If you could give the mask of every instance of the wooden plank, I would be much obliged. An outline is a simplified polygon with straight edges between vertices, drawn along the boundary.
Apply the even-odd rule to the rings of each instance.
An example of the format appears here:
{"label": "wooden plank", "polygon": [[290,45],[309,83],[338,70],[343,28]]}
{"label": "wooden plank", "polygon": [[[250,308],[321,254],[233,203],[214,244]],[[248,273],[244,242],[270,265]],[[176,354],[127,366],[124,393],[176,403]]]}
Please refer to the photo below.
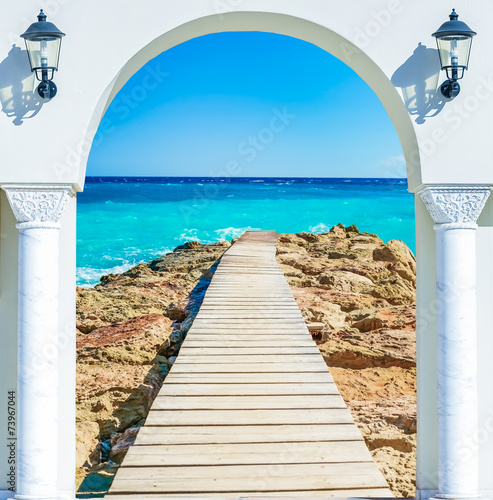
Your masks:
{"label": "wooden plank", "polygon": [[[194,396],[259,396],[263,395],[267,397],[289,395],[334,395],[339,394],[334,383],[326,381],[322,383],[306,383],[302,384],[294,383],[243,383],[239,384],[229,383],[206,383],[198,384],[195,382],[185,382],[191,385],[186,389],[174,379],[167,381],[157,398],[163,397],[165,399],[169,396],[179,396],[185,393],[187,397]],[[190,377],[185,380],[190,381]]]}
{"label": "wooden plank", "polygon": [[281,373],[285,372],[294,373],[300,373],[327,372],[328,370],[325,364],[321,363],[313,364],[308,367],[301,363],[253,363],[209,364],[191,364],[176,361],[171,370],[172,372],[189,373],[253,373]]}
{"label": "wooden plank", "polygon": [[[315,344],[311,338],[297,338],[293,340],[281,339],[268,336],[257,337],[259,336],[252,337],[248,335],[234,335],[236,336],[206,334],[204,335],[195,333],[188,336],[186,342],[186,348],[201,347],[207,348],[212,347],[222,347],[226,345],[230,347],[242,347],[246,348],[259,347],[270,347],[277,348],[281,342],[283,347],[311,347]],[[181,348],[185,348],[185,343]]]}
{"label": "wooden plank", "polygon": [[272,442],[276,443],[310,441],[320,442],[331,441],[363,441],[362,435],[354,424],[304,424],[283,424],[274,426],[261,424],[257,425],[248,425],[226,426],[214,425],[208,426],[204,425],[196,426],[153,426],[147,425],[140,429],[136,444],[141,445],[151,444],[156,445],[181,444],[242,443]]}
{"label": "wooden plank", "polygon": [[297,319],[291,318],[290,321],[283,322],[282,318],[271,318],[266,317],[251,319],[246,318],[234,319],[212,319],[214,320],[196,318],[193,323],[193,325],[199,328],[208,328],[212,327],[216,329],[223,328],[225,329],[230,328],[241,331],[243,328],[262,329],[266,329],[272,326],[273,328],[281,329],[285,326],[289,329],[293,330],[297,327],[300,329],[307,329],[305,322],[301,318]]}
{"label": "wooden plank", "polygon": [[196,354],[192,356],[185,356],[179,357],[174,364],[211,364],[250,363],[254,364],[259,363],[263,364],[274,363],[301,363],[307,366],[318,365],[325,365],[319,353],[313,353],[309,354],[266,354],[254,355],[230,354],[214,356],[212,360],[210,355],[202,355]]}
{"label": "wooden plank", "polygon": [[256,444],[248,443],[223,444],[134,446],[129,449],[123,467],[140,466],[150,466],[183,465],[188,466],[223,465],[269,464],[308,463],[334,463],[357,462],[372,462],[372,457],[364,443],[360,441],[346,442],[340,441],[338,442],[305,442],[283,443],[260,443]]}
{"label": "wooden plank", "polygon": [[221,334],[228,335],[234,334],[236,338],[241,339],[241,336],[259,334],[264,337],[283,335],[286,339],[301,338],[312,338],[311,335],[306,327],[302,328],[298,327],[292,328],[287,326],[283,328],[268,328],[259,324],[256,328],[250,326],[228,327],[230,328],[212,326],[206,327],[192,326],[188,334],[212,334],[217,335]]}
{"label": "wooden plank", "polygon": [[273,279],[272,277],[264,279],[254,279],[248,274],[243,281],[237,278],[239,277],[234,277],[235,283],[231,283],[231,274],[228,279],[220,280],[212,280],[208,288],[208,291],[215,290],[223,290],[228,291],[235,290],[251,292],[257,290],[261,291],[265,289],[269,294],[279,296],[292,296],[292,292],[286,284],[283,277],[279,279]]}
{"label": "wooden plank", "polygon": [[282,346],[278,346],[266,347],[268,346],[252,347],[245,346],[231,347],[227,345],[228,344],[218,347],[191,347],[188,343],[180,348],[180,354],[189,356],[200,355],[205,355],[209,356],[218,355],[271,355],[276,354],[280,355],[297,354],[312,354],[319,355],[319,350],[315,344],[306,347]]}
{"label": "wooden plank", "polygon": [[246,302],[250,301],[259,300],[265,301],[269,300],[277,302],[281,301],[288,302],[292,302],[294,299],[292,295],[286,291],[285,293],[271,291],[259,289],[251,290],[225,290],[223,286],[217,289],[212,289],[207,292],[205,297],[210,301],[212,297],[216,298],[235,299]]}
{"label": "wooden plank", "polygon": [[198,315],[194,320],[194,324],[202,326],[208,324],[216,325],[231,324],[237,328],[240,325],[256,324],[261,323],[264,325],[276,324],[281,328],[283,324],[288,325],[306,325],[304,318],[299,312],[293,313],[272,313],[240,311],[231,313],[205,313]]}
{"label": "wooden plank", "polygon": [[267,409],[255,410],[194,410],[190,411],[182,410],[169,410],[165,411],[155,410],[153,405],[146,420],[146,425],[157,426],[174,426],[181,425],[185,426],[196,425],[226,425],[230,426],[241,425],[257,425],[266,424],[270,425],[283,424],[337,424],[354,423],[347,409],[306,409],[302,411],[295,409],[271,410]]}
{"label": "wooden plank", "polygon": [[[240,303],[251,304],[264,304],[268,305],[283,304],[297,304],[293,296],[278,297],[274,294],[269,294],[265,296],[261,297],[252,294],[251,296],[247,297],[243,295],[233,296],[231,294],[220,294],[218,291],[213,293],[206,293],[203,303],[216,304],[236,304]],[[221,295],[224,297],[221,299]]]}
{"label": "wooden plank", "polygon": [[277,409],[281,410],[286,409],[345,409],[346,405],[339,394],[327,395],[305,395],[301,394],[279,395],[246,395],[239,393],[242,395],[188,395],[161,395],[156,398],[152,406],[153,410],[236,410]]}
{"label": "wooden plank", "polygon": [[224,347],[233,348],[260,348],[264,347],[270,349],[274,349],[282,344],[284,348],[307,348],[311,349],[315,344],[310,337],[303,337],[286,340],[278,337],[266,337],[255,335],[249,336],[245,338],[238,339],[233,335],[195,334],[192,333],[187,336],[186,340],[181,349],[202,348],[206,349],[211,348],[220,348]]}
{"label": "wooden plank", "polygon": [[[328,371],[309,373],[304,373],[301,377],[299,373],[284,372],[282,373],[231,373],[225,378],[223,374],[205,373],[180,373],[172,371],[167,377],[164,385],[161,391],[166,392],[168,384],[178,384],[182,383],[189,384],[187,391],[195,390],[194,385],[209,384],[220,384],[215,390],[222,390],[220,386],[233,384],[240,384],[245,387],[253,384],[259,384],[265,386],[271,384],[277,385],[282,384],[307,386],[312,386],[310,390],[315,390],[316,387],[320,387],[320,390],[325,390],[324,384],[333,384],[333,379]],[[268,386],[263,389],[269,390]],[[185,392],[185,387],[181,390]],[[249,391],[248,387],[244,389]],[[332,392],[325,392],[329,394]]]}
{"label": "wooden plank", "polygon": [[191,333],[198,334],[233,335],[240,340],[244,336],[248,336],[260,334],[265,338],[271,337],[278,338],[281,334],[287,339],[307,338],[312,339],[310,332],[306,327],[300,328],[301,327],[293,328],[288,326],[284,328],[269,328],[259,324],[255,327],[251,326],[228,327],[230,328],[209,326],[192,326],[188,333],[189,336]]}
{"label": "wooden plank", "polygon": [[206,317],[215,318],[227,318],[231,317],[236,318],[247,318],[245,319],[260,317],[276,317],[285,318],[289,320],[292,318],[303,318],[299,310],[293,306],[291,309],[287,309],[281,310],[277,309],[267,310],[264,308],[258,308],[254,310],[243,308],[239,308],[232,310],[225,310],[224,308],[220,307],[214,310],[202,310],[198,313],[197,318],[202,318]]}
{"label": "wooden plank", "polygon": [[213,329],[197,331],[192,328],[186,336],[185,342],[204,342],[204,346],[214,342],[223,342],[229,346],[233,343],[246,347],[256,345],[262,345],[263,341],[272,345],[299,346],[315,345],[312,337],[308,330],[304,332],[296,333],[289,331],[284,333],[272,333],[270,332],[262,334],[263,330],[255,330],[245,331],[241,330],[241,333],[236,333],[236,330],[220,330],[219,332]]}
{"label": "wooden plank", "polygon": [[277,315],[280,317],[276,317],[265,315],[249,315],[247,312],[242,314],[238,314],[231,318],[227,317],[207,318],[195,317],[193,324],[203,326],[208,324],[214,326],[230,325],[233,327],[238,328],[239,324],[239,320],[241,320],[241,325],[249,326],[247,325],[262,323],[262,325],[279,325],[280,328],[284,323],[292,327],[301,326],[306,326],[306,323],[301,315],[291,315],[285,318],[283,315]]}
{"label": "wooden plank", "polygon": [[[193,496],[193,499],[198,500],[205,498],[220,500],[260,500],[273,497],[284,500],[288,500],[291,498],[316,498],[320,500],[324,498],[333,500],[335,497],[344,498],[355,498],[372,499],[370,498],[390,499],[394,497],[388,488],[367,488],[365,489],[357,489],[303,490],[275,492],[263,492],[260,496],[256,491],[244,492],[235,492],[233,497],[230,495],[218,497],[214,494]],[[189,493],[182,494],[164,495],[160,493],[144,493],[137,496],[133,495],[118,494],[112,495],[111,492],[104,498],[113,498],[121,500],[137,500],[140,498],[166,498],[170,500],[174,498],[192,498]]]}
{"label": "wooden plank", "polygon": [[229,303],[227,302],[219,303],[215,301],[211,303],[209,301],[201,306],[200,312],[208,311],[222,311],[226,312],[233,311],[281,311],[299,311],[297,304],[293,302],[263,304],[260,302],[249,303],[251,302],[241,302]]}
{"label": "wooden plank", "polygon": [[286,464],[267,467],[263,465],[164,467],[147,468],[143,467],[123,467],[124,479],[118,473],[112,487],[112,493],[127,492],[140,487],[145,482],[149,492],[159,489],[172,493],[207,493],[234,492],[240,490],[261,492],[303,489],[317,489],[378,487],[385,488],[387,485],[381,474],[377,472],[374,463],[351,463],[311,464]]}

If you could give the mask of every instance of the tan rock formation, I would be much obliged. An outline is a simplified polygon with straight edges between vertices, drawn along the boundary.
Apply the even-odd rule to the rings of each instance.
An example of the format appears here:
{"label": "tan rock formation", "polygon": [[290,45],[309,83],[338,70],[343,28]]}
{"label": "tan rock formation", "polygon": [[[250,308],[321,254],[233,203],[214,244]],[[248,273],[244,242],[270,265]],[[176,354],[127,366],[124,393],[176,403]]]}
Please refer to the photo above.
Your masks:
{"label": "tan rock formation", "polygon": [[413,497],[415,485],[416,402],[415,393],[415,300],[416,268],[414,255],[402,241],[392,240],[385,244],[376,235],[359,232],[355,226],[345,228],[341,223],[325,234],[305,236],[285,234],[279,235],[277,257],[292,289],[306,322],[322,322],[325,329],[312,333],[339,389],[363,435],[370,450],[396,496]]}

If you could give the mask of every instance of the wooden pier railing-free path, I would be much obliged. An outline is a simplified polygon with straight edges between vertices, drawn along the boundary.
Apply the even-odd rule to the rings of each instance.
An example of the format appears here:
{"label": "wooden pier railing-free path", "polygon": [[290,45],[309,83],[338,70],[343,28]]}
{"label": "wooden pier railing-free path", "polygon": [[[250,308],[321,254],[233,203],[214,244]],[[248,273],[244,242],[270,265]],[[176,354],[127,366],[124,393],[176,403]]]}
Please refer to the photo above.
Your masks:
{"label": "wooden pier railing-free path", "polygon": [[393,497],[385,480],[375,464],[307,328],[283,274],[275,259],[276,237],[275,232],[247,232],[222,257],[194,323],[133,447],[129,451],[117,474],[108,496],[121,499],[156,497],[334,496]]}

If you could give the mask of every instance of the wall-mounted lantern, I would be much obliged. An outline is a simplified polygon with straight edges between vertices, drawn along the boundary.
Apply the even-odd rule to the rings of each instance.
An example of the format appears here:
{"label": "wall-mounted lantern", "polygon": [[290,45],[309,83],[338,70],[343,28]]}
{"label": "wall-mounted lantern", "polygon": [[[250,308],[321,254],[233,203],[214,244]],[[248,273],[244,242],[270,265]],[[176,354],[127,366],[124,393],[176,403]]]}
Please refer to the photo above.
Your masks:
{"label": "wall-mounted lantern", "polygon": [[463,22],[458,20],[458,15],[454,8],[450,16],[450,20],[442,24],[440,27],[432,36],[436,37],[441,65],[441,69],[446,71],[448,80],[441,85],[441,91],[444,96],[449,99],[455,98],[460,93],[460,86],[458,82],[464,75],[464,71],[468,69],[469,60],[472,38],[477,34],[472,30]]}
{"label": "wall-mounted lantern", "polygon": [[48,101],[56,95],[57,88],[53,81],[54,72],[58,70],[59,57],[62,37],[66,35],[60,31],[53,23],[46,21],[46,16],[41,9],[38,17],[38,21],[30,25],[28,29],[20,36],[25,39],[25,41],[32,73],[35,72],[37,79],[41,82],[37,88],[39,96]]}

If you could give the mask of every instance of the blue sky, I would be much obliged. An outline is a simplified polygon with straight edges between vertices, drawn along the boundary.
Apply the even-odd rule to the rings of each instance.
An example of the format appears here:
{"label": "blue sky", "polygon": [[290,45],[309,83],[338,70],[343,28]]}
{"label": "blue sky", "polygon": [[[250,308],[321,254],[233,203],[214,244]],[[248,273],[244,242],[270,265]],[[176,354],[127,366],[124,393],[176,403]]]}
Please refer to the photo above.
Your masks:
{"label": "blue sky", "polygon": [[320,48],[300,40],[276,34],[251,32],[243,33],[234,32],[209,35],[191,40],[161,54],[146,65],[129,80],[108,108],[96,135],[89,159],[88,176],[188,176],[299,177],[404,177],[402,150],[393,125],[375,94],[350,68]]}

